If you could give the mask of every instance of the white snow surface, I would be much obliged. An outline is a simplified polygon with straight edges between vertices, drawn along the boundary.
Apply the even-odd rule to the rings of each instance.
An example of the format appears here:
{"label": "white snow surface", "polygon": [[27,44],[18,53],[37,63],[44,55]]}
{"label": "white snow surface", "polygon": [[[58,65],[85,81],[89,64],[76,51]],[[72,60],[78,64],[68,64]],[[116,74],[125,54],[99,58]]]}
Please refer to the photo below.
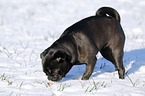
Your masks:
{"label": "white snow surface", "polygon": [[[143,0],[0,0],[0,96],[145,96],[145,31],[145,1]],[[126,37],[126,41],[124,51],[124,58],[123,62],[126,69],[127,75],[124,80],[118,79],[118,73],[115,69],[112,63],[106,60],[99,54],[97,56],[98,60],[93,73],[89,80],[84,81],[80,79],[85,70],[85,65],[80,65],[74,66],[68,74],[59,82],[55,82],[49,81],[43,72],[41,63],[40,54],[43,50],[50,46],[62,33],[65,29],[74,23],[82,19],[96,14],[97,9],[104,6],[113,7],[118,11],[121,17],[121,24],[124,30]],[[47,84],[50,82],[52,85]]]}

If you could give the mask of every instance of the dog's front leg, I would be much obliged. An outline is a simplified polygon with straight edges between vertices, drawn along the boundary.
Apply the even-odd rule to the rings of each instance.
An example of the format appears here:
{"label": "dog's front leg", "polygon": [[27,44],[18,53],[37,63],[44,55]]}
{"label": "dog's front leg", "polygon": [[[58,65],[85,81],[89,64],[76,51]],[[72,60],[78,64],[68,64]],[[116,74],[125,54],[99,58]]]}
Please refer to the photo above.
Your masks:
{"label": "dog's front leg", "polygon": [[92,73],[94,69],[96,62],[97,59],[95,58],[96,59],[91,61],[93,62],[86,64],[86,69],[81,79],[84,80],[88,80]]}

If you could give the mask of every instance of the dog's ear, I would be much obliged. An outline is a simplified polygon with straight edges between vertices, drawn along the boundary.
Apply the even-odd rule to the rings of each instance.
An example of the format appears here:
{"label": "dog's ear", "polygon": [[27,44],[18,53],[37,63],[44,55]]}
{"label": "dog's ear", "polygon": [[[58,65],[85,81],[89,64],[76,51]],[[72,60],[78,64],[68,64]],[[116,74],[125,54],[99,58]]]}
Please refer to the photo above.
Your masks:
{"label": "dog's ear", "polygon": [[71,61],[71,57],[64,52],[60,51],[58,51],[54,54],[54,58],[57,62],[61,63],[66,60],[67,61]]}
{"label": "dog's ear", "polygon": [[43,53],[43,51],[40,55],[41,60],[42,59]]}
{"label": "dog's ear", "polygon": [[66,58],[66,54],[64,52],[58,51],[54,54],[54,55],[53,59],[60,63],[62,63]]}
{"label": "dog's ear", "polygon": [[41,60],[48,52],[48,49],[44,50],[40,55]]}

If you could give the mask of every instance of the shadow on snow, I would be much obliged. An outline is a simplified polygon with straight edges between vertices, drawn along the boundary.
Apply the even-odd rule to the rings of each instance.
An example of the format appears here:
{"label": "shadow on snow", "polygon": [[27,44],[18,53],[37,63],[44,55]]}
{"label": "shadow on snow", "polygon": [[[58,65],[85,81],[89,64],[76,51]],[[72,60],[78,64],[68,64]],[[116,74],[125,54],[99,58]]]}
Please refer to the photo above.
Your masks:
{"label": "shadow on snow", "polygon": [[[145,49],[137,49],[139,50],[135,50],[127,52],[124,53],[124,58],[123,60],[126,71],[127,73],[128,71],[128,75],[137,71],[138,71],[141,66],[145,66]],[[115,68],[113,64],[104,58],[101,58],[97,60],[95,68],[93,73],[91,77],[90,78],[98,76],[100,74],[102,74],[106,72],[114,72],[115,70]],[[77,80],[81,78],[85,70],[86,66],[84,65],[77,65],[75,66],[74,66],[66,76],[66,78],[65,76],[62,80],[64,81],[71,80]]]}

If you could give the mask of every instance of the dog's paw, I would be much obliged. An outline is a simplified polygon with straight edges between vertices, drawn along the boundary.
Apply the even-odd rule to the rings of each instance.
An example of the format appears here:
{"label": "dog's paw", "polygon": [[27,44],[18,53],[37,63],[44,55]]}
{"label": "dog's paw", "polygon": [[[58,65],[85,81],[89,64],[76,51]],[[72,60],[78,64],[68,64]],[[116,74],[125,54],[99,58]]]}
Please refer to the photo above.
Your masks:
{"label": "dog's paw", "polygon": [[119,75],[119,79],[125,79],[125,77],[121,75],[120,77]]}
{"label": "dog's paw", "polygon": [[82,77],[81,80],[88,80],[90,78]]}

